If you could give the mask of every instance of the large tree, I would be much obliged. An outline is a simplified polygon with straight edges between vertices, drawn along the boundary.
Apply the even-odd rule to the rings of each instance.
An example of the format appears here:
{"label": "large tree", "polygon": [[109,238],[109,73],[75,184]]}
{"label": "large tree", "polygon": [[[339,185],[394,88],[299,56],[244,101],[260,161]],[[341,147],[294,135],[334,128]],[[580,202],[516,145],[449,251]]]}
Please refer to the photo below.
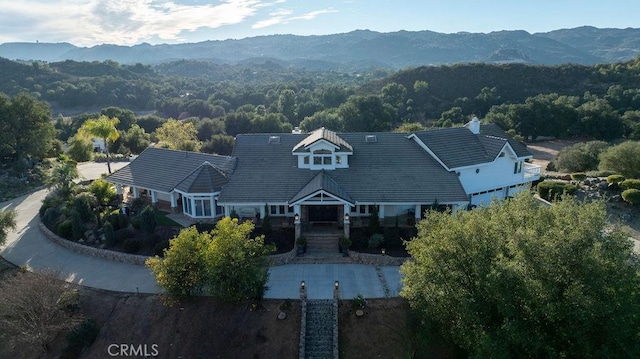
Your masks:
{"label": "large tree", "polygon": [[346,102],[339,107],[338,113],[344,122],[344,130],[350,132],[388,131],[392,129],[392,125],[396,119],[396,114],[393,107],[383,102],[380,97],[371,95],[365,96],[353,95]]}
{"label": "large tree", "polygon": [[599,168],[602,170],[606,170],[616,172],[623,175],[627,178],[640,178],[640,141],[627,141],[620,144],[608,148],[601,153]]}
{"label": "large tree", "polygon": [[201,144],[197,137],[197,131],[195,125],[191,122],[182,122],[174,119],[170,119],[161,126],[161,127],[157,129],[155,134],[159,141],[164,142],[169,148],[174,149],[188,151],[199,151]]}
{"label": "large tree", "polygon": [[119,119],[115,117],[108,117],[105,115],[101,115],[100,117],[87,120],[81,127],[79,130],[79,135],[86,138],[94,137],[102,139],[104,142],[107,160],[108,172],[111,173],[109,145],[109,141],[114,141],[119,138],[120,134],[116,128],[119,122]]}
{"label": "large tree", "polygon": [[0,94],[0,154],[13,156],[17,161],[19,168],[25,169],[25,160],[31,157],[42,158],[49,152],[55,139],[55,129],[50,114],[48,104],[37,100],[29,94],[21,93],[11,99],[4,94]]}
{"label": "large tree", "polygon": [[193,227],[181,231],[179,235],[170,241],[170,247],[164,252],[164,258],[154,257],[149,259],[146,264],[154,272],[159,286],[165,289],[171,297],[187,297],[202,293],[208,294],[226,301],[235,302],[247,299],[259,299],[263,297],[268,276],[266,256],[274,251],[273,245],[265,245],[263,236],[249,238],[254,225],[250,222],[239,224],[237,219],[226,217],[217,223],[215,229],[210,232],[200,233]]}
{"label": "large tree", "polygon": [[542,206],[528,193],[511,200],[493,204],[487,208],[449,213],[429,212],[418,225],[418,236],[406,245],[413,260],[403,264],[401,271],[404,275],[402,295],[423,315],[423,319],[434,322],[458,345],[474,358],[549,357],[640,357],[640,263],[627,236],[619,228],[608,225],[604,203],[599,202],[584,204],[571,199],[559,202],[550,207]]}

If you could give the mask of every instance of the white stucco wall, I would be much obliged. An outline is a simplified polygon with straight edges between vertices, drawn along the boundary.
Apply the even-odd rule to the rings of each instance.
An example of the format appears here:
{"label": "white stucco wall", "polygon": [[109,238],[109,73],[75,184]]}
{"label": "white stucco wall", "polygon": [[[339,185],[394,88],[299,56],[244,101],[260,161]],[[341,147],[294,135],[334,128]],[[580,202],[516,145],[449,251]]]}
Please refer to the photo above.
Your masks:
{"label": "white stucco wall", "polygon": [[467,193],[470,194],[503,187],[507,187],[524,182],[524,163],[521,173],[514,173],[514,169],[515,163],[519,161],[507,154],[503,157],[499,157],[494,161],[490,163],[455,170],[460,173],[459,177],[462,185]]}

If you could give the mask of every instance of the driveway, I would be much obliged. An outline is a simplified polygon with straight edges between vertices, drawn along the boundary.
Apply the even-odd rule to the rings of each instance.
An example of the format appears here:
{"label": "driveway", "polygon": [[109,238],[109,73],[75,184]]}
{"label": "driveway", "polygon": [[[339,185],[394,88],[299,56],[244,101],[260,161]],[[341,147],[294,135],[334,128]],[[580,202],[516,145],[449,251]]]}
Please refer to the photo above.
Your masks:
{"label": "driveway", "polygon": [[[0,209],[17,209],[17,229],[9,233],[5,246],[0,248],[0,255],[10,262],[19,266],[24,265],[30,270],[44,270],[49,269],[60,272],[67,281],[90,287],[123,292],[158,293],[162,291],[156,284],[155,278],[146,267],[122,263],[75,253],[51,242],[42,235],[38,227],[39,222],[38,211],[48,190],[41,190],[0,204]],[[270,268],[270,277],[265,298],[281,299],[288,298],[294,299],[299,297],[300,282],[304,280],[306,285],[308,299],[328,299],[333,297],[333,291],[335,280],[339,282],[341,298],[350,299],[359,293],[369,298],[396,296],[400,288],[399,267],[380,267],[352,264],[292,264]],[[78,166],[79,172],[84,179],[97,179],[101,173],[106,172],[106,163],[83,163]],[[112,170],[123,167],[127,163],[113,163]]]}

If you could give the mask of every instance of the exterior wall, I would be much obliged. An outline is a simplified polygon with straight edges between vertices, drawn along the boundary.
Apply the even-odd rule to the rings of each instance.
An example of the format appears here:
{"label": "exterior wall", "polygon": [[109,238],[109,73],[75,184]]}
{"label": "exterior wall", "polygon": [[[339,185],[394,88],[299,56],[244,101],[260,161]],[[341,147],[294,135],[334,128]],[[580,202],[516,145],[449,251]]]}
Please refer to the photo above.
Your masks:
{"label": "exterior wall", "polygon": [[498,157],[494,162],[455,170],[460,173],[459,178],[462,185],[467,193],[469,194],[511,186],[515,184],[520,184],[531,180],[525,180],[524,175],[524,163],[522,166],[522,172],[514,174],[514,165],[519,161],[508,154],[503,157]]}

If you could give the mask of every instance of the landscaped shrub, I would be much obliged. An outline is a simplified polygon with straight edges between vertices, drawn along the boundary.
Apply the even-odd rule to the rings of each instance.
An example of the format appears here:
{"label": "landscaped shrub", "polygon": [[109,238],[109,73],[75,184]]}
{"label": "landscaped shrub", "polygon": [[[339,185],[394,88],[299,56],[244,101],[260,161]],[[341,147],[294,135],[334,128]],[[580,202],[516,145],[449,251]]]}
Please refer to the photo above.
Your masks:
{"label": "landscaped shrub", "polygon": [[132,230],[128,228],[125,228],[117,230],[116,229],[115,234],[116,242],[122,242],[125,240],[134,236],[134,234]]}
{"label": "landscaped shrub", "polygon": [[42,217],[42,221],[44,225],[48,228],[53,229],[55,229],[55,226],[60,218],[62,214],[60,209],[57,207],[49,207],[51,208],[47,208]]}
{"label": "landscaped shrub", "polygon": [[164,257],[164,250],[169,248],[169,240],[165,240],[158,242],[154,247],[154,254],[160,257]]}
{"label": "landscaped shrub", "polygon": [[380,248],[380,247],[384,242],[384,236],[381,234],[377,233],[372,235],[369,239],[368,243],[368,247],[372,249]]}
{"label": "landscaped shrub", "polygon": [[86,319],[69,331],[65,337],[67,345],[63,354],[63,357],[70,358],[78,358],[84,348],[90,346],[95,340],[99,332],[100,328],[96,321],[90,318]]}
{"label": "landscaped shrub", "polygon": [[51,192],[53,193],[48,194],[42,202],[42,204],[39,210],[40,217],[41,216],[45,214],[46,209],[55,207],[59,207],[64,201],[64,199],[59,196],[54,192]]}
{"label": "landscaped shrub", "polygon": [[130,222],[134,229],[140,230],[141,228],[141,218],[138,214],[138,216],[135,216],[130,219]]}
{"label": "landscaped shrub", "polygon": [[577,187],[568,183],[551,181],[546,181],[538,184],[537,187],[538,193],[540,197],[548,201],[561,200],[563,195],[567,194],[570,195],[574,194],[577,189]]}
{"label": "landscaped shrub", "polygon": [[270,234],[272,230],[271,224],[270,221],[271,221],[269,213],[269,209],[267,205],[265,203],[265,214],[263,219],[262,220],[262,233],[266,235]]}
{"label": "landscaped shrub", "polygon": [[103,231],[107,247],[111,247],[115,245],[116,243],[116,237],[114,229],[111,223],[106,223],[103,227]]}
{"label": "landscaped shrub", "polygon": [[611,171],[602,170],[598,170],[596,171],[590,171],[586,172],[587,176],[590,177],[607,177],[615,173]]}
{"label": "landscaped shrub", "polygon": [[372,234],[378,234],[380,231],[380,222],[378,210],[376,205],[372,206],[371,207],[371,211],[369,221],[369,228]]}
{"label": "landscaped shrub", "polygon": [[387,246],[387,247],[392,248],[401,247],[403,243],[402,244],[402,240],[400,230],[398,227],[387,227],[389,228],[385,228],[384,233],[385,242]]}
{"label": "landscaped shrub", "polygon": [[640,190],[640,180],[638,179],[627,179],[620,183],[620,186],[624,189],[636,189]]}
{"label": "landscaped shrub", "polygon": [[353,298],[352,307],[355,310],[359,309],[363,309],[366,307],[366,303],[367,303],[366,299],[361,293],[357,293],[355,297]]}
{"label": "landscaped shrub", "polygon": [[72,237],[74,241],[78,241],[78,240],[82,239],[83,236],[85,231],[85,227],[80,215],[76,210],[72,210],[70,214],[70,217],[72,225]]}
{"label": "landscaped shrub", "polygon": [[622,192],[622,198],[627,202],[635,206],[640,204],[640,191],[639,189],[631,188],[633,189],[628,189]]}
{"label": "landscaped shrub", "polygon": [[66,239],[71,239],[73,234],[72,229],[72,221],[69,219],[67,219],[58,224],[56,231],[57,235]]}
{"label": "landscaped shrub", "polygon": [[146,204],[144,200],[140,198],[135,198],[137,199],[133,199],[129,205],[130,210],[135,214],[139,214],[145,208]]}
{"label": "landscaped shrub", "polygon": [[580,181],[584,181],[587,177],[587,175],[583,172],[575,172],[571,174],[571,176],[572,180],[582,182]]}
{"label": "landscaped shrub", "polygon": [[94,215],[91,204],[92,199],[95,200],[92,195],[82,194],[77,196],[73,200],[73,209],[79,213],[80,217],[83,222],[87,222],[93,219]]}
{"label": "landscaped shrub", "polygon": [[128,227],[129,224],[129,220],[128,216],[119,211],[118,212],[118,217],[117,215],[118,224],[119,228],[124,228]]}
{"label": "landscaped shrub", "polygon": [[141,225],[141,229],[147,233],[154,233],[155,229],[157,225],[157,222],[155,218],[155,212],[152,206],[145,207],[140,215]]}
{"label": "landscaped shrub", "polygon": [[123,248],[126,253],[135,253],[141,249],[142,245],[142,244],[140,240],[136,238],[128,238],[124,240]]}
{"label": "landscaped shrub", "polygon": [[611,184],[615,184],[618,185],[625,180],[625,177],[622,175],[618,174],[614,174],[613,175],[609,175],[606,179],[607,183]]}

